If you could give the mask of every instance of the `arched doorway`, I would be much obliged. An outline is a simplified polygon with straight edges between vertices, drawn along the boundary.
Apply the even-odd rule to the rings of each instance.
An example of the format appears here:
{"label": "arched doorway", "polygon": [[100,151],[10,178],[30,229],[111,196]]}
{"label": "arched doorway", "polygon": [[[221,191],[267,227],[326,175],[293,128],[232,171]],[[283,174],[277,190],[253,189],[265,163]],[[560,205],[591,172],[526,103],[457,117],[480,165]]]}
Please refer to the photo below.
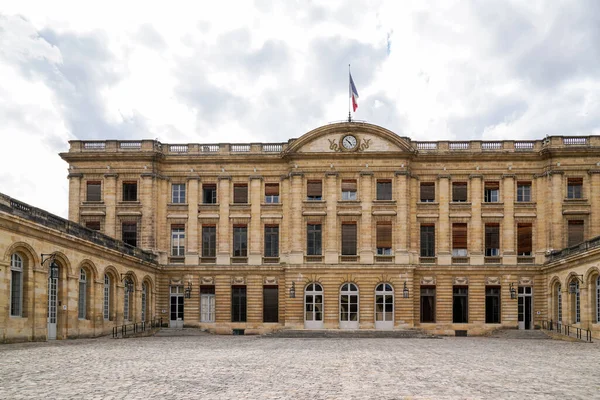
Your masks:
{"label": "arched doorway", "polygon": [[394,325],[394,290],[390,283],[381,283],[376,287],[375,294],[375,328],[383,330],[392,330]]}
{"label": "arched doorway", "polygon": [[359,329],[359,314],[358,310],[359,302],[359,292],[357,286],[353,283],[344,283],[340,290],[340,329]]}
{"label": "arched doorway", "polygon": [[305,329],[323,329],[323,289],[321,285],[317,283],[311,283],[306,286],[304,293],[305,312],[304,323]]}

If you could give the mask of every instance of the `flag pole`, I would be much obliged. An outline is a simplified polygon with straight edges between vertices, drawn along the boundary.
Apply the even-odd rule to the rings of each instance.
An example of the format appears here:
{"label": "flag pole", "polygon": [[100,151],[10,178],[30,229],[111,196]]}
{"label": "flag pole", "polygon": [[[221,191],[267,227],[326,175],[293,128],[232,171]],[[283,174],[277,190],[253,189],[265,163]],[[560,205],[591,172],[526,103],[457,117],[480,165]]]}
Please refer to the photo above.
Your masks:
{"label": "flag pole", "polygon": [[351,91],[350,74],[350,64],[348,65],[349,67],[349,99],[348,97],[349,106],[348,111],[349,109],[348,116],[348,122],[352,122],[351,113],[351,101],[352,95]]}

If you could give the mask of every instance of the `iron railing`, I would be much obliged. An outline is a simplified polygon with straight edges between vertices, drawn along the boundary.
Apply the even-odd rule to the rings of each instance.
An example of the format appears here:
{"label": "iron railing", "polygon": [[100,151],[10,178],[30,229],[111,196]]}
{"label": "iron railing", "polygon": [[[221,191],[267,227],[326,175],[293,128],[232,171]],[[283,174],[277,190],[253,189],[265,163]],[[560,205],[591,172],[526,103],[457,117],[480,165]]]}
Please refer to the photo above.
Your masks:
{"label": "iron railing", "polygon": [[119,336],[123,338],[127,337],[128,335],[140,333],[146,331],[146,328],[160,328],[162,325],[162,318],[156,318],[158,319],[153,319],[147,323],[145,321],[122,325],[113,327],[112,334],[113,338],[118,338]]}
{"label": "iron railing", "polygon": [[542,320],[542,328],[549,331],[559,333],[570,337],[574,337],[580,340],[584,340],[584,335],[587,342],[592,342],[592,334],[591,330],[587,329],[580,328],[563,324],[559,322],[555,322],[552,320]]}

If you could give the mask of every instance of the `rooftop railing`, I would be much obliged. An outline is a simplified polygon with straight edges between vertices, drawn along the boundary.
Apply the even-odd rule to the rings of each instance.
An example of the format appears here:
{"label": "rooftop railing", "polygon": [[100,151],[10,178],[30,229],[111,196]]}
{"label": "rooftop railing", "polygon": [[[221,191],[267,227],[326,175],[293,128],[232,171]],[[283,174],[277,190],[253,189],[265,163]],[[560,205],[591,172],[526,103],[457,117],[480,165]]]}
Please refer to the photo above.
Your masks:
{"label": "rooftop railing", "polygon": [[152,253],[129,245],[97,231],[89,229],[83,226],[27,204],[0,193],[0,211],[23,218],[46,227],[56,230],[96,244],[137,258],[147,262],[153,263],[157,263],[156,256]]}

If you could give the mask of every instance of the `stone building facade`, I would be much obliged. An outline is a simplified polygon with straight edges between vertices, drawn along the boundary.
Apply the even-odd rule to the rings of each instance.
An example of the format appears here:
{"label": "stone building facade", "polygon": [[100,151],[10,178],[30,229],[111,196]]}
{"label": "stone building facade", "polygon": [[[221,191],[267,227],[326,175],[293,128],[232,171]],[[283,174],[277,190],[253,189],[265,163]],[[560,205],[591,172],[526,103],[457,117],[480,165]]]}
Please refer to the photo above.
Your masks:
{"label": "stone building facade", "polygon": [[152,285],[152,315],[170,321],[171,326],[195,326],[219,333],[260,333],[277,329],[392,329],[421,328],[449,335],[462,330],[474,335],[502,327],[532,329],[549,319],[600,331],[600,286],[595,239],[600,233],[600,137],[549,137],[543,140],[505,141],[416,142],[370,123],[331,123],[284,143],[218,144],[164,144],[157,141],[71,141],[69,151],[60,155],[69,165],[69,220],[157,256],[149,278]]}

